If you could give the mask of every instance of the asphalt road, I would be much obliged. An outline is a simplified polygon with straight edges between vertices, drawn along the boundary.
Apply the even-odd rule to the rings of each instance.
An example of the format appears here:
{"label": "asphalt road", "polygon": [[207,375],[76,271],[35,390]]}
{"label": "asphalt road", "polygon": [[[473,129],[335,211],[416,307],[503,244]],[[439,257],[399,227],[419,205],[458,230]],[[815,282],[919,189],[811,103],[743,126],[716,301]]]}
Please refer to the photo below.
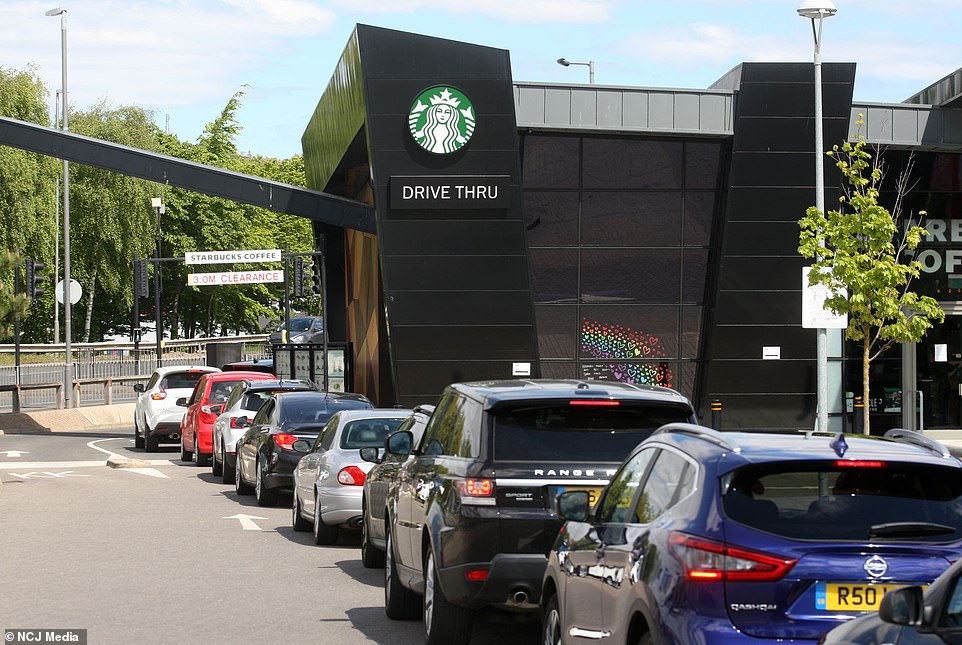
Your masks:
{"label": "asphalt road", "polygon": [[[49,435],[0,435],[0,629],[86,629],[90,645],[162,643],[311,643],[417,645],[424,642],[420,622],[391,622],[383,613],[382,570],[365,570],[360,563],[358,534],[344,533],[336,547],[313,546],[309,533],[292,532],[288,497],[276,508],[259,508],[251,497],[237,497],[232,488],[211,476],[209,469],[181,463],[176,446],[163,446],[157,454],[134,450],[131,434],[78,433]],[[478,620],[471,645],[538,643],[538,624],[493,613]],[[149,461],[148,468],[137,469],[106,467],[108,453]]]}

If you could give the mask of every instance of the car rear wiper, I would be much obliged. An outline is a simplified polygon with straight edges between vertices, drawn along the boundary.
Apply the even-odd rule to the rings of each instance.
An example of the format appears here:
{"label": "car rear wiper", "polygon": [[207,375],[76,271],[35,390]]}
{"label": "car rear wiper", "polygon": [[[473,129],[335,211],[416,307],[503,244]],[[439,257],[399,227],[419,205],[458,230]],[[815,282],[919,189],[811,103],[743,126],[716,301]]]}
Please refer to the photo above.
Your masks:
{"label": "car rear wiper", "polygon": [[869,530],[868,537],[906,537],[949,534],[957,530],[953,527],[941,524],[925,522],[892,522],[874,525]]}

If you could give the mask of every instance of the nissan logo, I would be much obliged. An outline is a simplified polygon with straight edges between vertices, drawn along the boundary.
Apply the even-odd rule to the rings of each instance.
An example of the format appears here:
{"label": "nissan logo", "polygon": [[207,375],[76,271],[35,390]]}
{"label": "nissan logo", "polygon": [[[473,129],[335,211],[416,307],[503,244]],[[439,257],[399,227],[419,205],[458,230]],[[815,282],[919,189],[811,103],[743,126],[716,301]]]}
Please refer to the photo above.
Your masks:
{"label": "nissan logo", "polygon": [[863,568],[870,577],[875,578],[879,578],[886,574],[888,569],[888,565],[886,561],[878,555],[875,555],[865,561]]}

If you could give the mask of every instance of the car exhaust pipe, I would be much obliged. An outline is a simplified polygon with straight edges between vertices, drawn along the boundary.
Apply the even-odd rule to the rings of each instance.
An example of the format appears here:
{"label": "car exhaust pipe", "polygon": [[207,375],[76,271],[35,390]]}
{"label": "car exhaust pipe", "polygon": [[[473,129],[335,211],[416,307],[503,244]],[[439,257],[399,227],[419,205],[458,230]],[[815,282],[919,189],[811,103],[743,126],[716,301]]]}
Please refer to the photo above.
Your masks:
{"label": "car exhaust pipe", "polygon": [[181,437],[179,433],[172,433],[174,434],[169,435],[170,439],[174,441],[180,440]]}
{"label": "car exhaust pipe", "polygon": [[522,587],[518,587],[511,591],[509,598],[509,605],[519,606],[524,605],[527,603],[529,596],[528,590]]}

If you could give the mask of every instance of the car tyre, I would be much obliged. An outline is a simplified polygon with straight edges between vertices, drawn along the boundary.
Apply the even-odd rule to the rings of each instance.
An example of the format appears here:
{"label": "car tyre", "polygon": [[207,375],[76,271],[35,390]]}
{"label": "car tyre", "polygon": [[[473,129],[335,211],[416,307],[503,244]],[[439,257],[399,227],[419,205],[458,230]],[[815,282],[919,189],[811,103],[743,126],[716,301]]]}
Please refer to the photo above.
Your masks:
{"label": "car tyre", "polygon": [[381,568],[385,566],[385,553],[372,545],[368,538],[369,533],[368,528],[367,514],[365,508],[366,505],[362,503],[362,520],[361,553],[362,565],[366,568]]}
{"label": "car tyre", "polygon": [[300,502],[296,491],[293,495],[292,512],[292,527],[295,532],[304,532],[311,529],[311,524],[301,515]]}
{"label": "car tyre", "polygon": [[253,488],[243,480],[239,463],[234,471],[235,492],[239,495],[249,495],[253,492]]}
{"label": "car tyre", "polygon": [[181,453],[180,457],[181,461],[186,462],[191,462],[193,459],[193,453],[186,449],[183,442],[183,435],[181,438]]}
{"label": "car tyre", "polygon": [[276,505],[278,496],[278,491],[267,487],[265,478],[267,478],[263,468],[263,462],[259,457],[256,462],[255,483],[255,496],[258,506],[266,507]]}
{"label": "car tyre", "polygon": [[313,524],[313,535],[315,544],[320,545],[336,545],[339,533],[339,526],[331,526],[324,523],[321,517],[320,510],[320,504],[315,494],[315,500]]}
{"label": "car tyre", "polygon": [[385,540],[384,595],[385,612],[388,618],[396,620],[409,620],[418,618],[420,611],[420,598],[416,593],[405,587],[400,583],[397,573],[393,550],[393,541],[390,531],[386,531]]}
{"label": "car tyre", "polygon": [[545,605],[542,621],[542,639],[541,641],[543,645],[561,645],[562,620],[559,607],[558,599],[556,594],[552,594]]}
{"label": "car tyre", "polygon": [[195,465],[199,467],[208,466],[211,458],[210,456],[205,456],[200,452],[198,436],[195,431],[194,442],[194,457]]}
{"label": "car tyre", "polygon": [[[222,476],[225,460],[223,450],[220,450],[216,456],[213,451],[210,458],[210,462],[213,476]],[[221,457],[219,462],[217,456]],[[216,448],[211,449],[216,451]]]}
{"label": "car tyre", "polygon": [[145,448],[145,440],[143,435],[141,432],[140,427],[135,414],[134,421],[134,448]]}
{"label": "car tyre", "polygon": [[222,482],[226,484],[233,482],[236,476],[236,466],[230,466],[226,460],[226,450],[222,444],[222,454],[223,460],[221,478]]}
{"label": "car tyre", "polygon": [[449,602],[440,586],[435,559],[433,552],[429,547],[425,564],[425,592],[423,598],[423,613],[425,645],[446,645],[452,643],[465,643],[470,642],[473,617],[473,612],[466,608],[455,605]]}
{"label": "car tyre", "polygon": [[145,452],[155,452],[159,450],[159,437],[157,436],[148,434],[145,429],[144,440],[144,448]]}

